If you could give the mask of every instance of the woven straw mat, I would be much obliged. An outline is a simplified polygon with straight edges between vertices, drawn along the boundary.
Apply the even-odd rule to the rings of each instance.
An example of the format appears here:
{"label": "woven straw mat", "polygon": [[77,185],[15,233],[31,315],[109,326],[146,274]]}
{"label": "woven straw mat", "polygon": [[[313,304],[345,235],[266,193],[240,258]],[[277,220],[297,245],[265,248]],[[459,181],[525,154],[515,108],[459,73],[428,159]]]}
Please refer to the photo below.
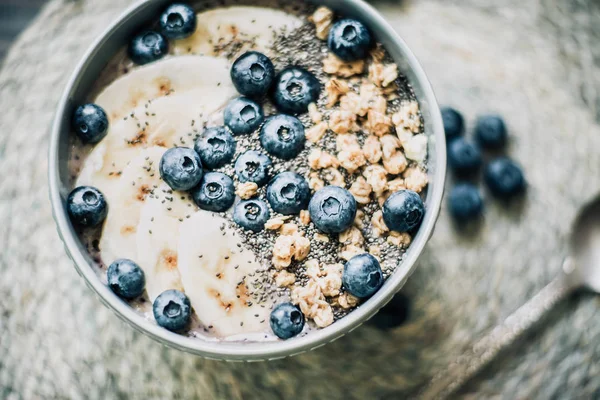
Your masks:
{"label": "woven straw mat", "polygon": [[[80,1],[52,0],[13,46],[0,73],[0,398],[184,399],[396,399],[411,395],[479,336],[507,316],[553,278],[566,255],[569,226],[578,208],[600,188],[600,130],[598,125],[600,98],[600,5],[594,1],[516,0],[434,0],[375,3],[420,58],[442,104],[454,105],[466,114],[470,133],[476,115],[490,110],[505,115],[511,138],[508,154],[523,165],[530,186],[524,202],[506,207],[486,196],[486,216],[476,232],[461,233],[451,224],[444,205],[436,232],[403,292],[413,301],[410,321],[398,328],[384,332],[368,325],[316,351],[283,360],[250,364],[210,361],[169,349],[138,333],[102,306],[76,273],[56,233],[48,199],[46,158],[50,125],[60,95],[71,72],[92,41],[130,2],[126,0]],[[462,392],[479,398],[497,395],[507,398],[599,398],[600,392],[600,308],[596,296],[579,293],[560,305],[535,332],[524,338],[469,384]]]}

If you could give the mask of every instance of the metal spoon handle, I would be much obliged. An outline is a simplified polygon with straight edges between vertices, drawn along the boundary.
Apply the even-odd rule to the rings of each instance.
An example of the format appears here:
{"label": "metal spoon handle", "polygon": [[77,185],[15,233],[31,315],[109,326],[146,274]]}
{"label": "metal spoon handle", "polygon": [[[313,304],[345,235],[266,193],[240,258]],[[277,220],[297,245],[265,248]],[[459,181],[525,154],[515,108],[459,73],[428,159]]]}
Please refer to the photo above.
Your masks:
{"label": "metal spoon handle", "polygon": [[544,314],[565,297],[570,291],[572,287],[565,279],[565,275],[561,274],[553,280],[537,294],[498,325],[480,339],[468,350],[445,368],[435,375],[427,387],[421,392],[419,397],[423,399],[435,399],[446,398],[454,393],[471,378],[491,361],[497,354],[515,341],[520,335],[526,331],[542,318]]}

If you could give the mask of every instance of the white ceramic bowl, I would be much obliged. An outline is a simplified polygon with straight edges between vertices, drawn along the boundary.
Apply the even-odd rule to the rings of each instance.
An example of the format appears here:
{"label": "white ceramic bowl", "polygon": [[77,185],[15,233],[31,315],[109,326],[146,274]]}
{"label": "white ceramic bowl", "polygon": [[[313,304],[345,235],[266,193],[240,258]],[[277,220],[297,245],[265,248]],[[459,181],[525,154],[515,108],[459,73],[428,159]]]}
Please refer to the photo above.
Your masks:
{"label": "white ceramic bowl", "polygon": [[68,148],[71,116],[75,106],[83,102],[102,69],[118,50],[128,43],[134,32],[156,18],[170,0],[146,0],[138,3],[128,9],[109,27],[91,47],[75,69],[60,101],[52,131],[49,154],[49,177],[50,195],[58,231],[78,272],[85,280],[88,286],[99,295],[100,299],[120,317],[138,330],[168,346],[209,358],[231,360],[265,360],[281,358],[311,350],[333,341],[354,329],[374,315],[404,284],[413,271],[418,257],[433,232],[442,199],[445,178],[446,160],[445,138],[440,113],[433,91],[425,74],[415,57],[401,38],[377,11],[362,0],[325,0],[312,2],[327,6],[342,15],[356,17],[368,26],[379,42],[383,44],[397,63],[402,74],[407,76],[419,102],[424,122],[424,130],[429,139],[429,185],[425,201],[426,213],[421,226],[400,266],[377,293],[348,315],[328,327],[312,332],[306,336],[283,341],[253,343],[211,342],[187,337],[170,332],[143,318],[102,283],[92,268],[92,262],[71,224],[65,208],[66,197],[72,188],[68,185]]}

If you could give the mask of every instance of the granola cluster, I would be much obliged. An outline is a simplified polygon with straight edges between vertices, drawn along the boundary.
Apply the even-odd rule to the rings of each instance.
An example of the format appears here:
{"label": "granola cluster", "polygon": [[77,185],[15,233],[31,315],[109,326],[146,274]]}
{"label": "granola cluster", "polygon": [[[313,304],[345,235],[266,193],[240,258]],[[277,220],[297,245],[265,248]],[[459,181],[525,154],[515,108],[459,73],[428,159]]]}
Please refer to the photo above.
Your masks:
{"label": "granola cluster", "polygon": [[[380,46],[375,46],[367,60],[345,62],[329,52],[322,57],[322,70],[325,75],[323,99],[309,106],[306,136],[309,146],[307,157],[308,171],[306,175],[310,188],[314,192],[329,184],[347,188],[359,205],[354,225],[336,237],[305,228],[312,227],[308,210],[303,210],[297,220],[302,229],[288,221],[289,217],[274,217],[266,223],[267,229],[277,232],[271,260],[275,270],[275,281],[278,287],[290,289],[292,302],[297,304],[306,317],[313,320],[316,326],[323,327],[333,324],[337,310],[348,310],[358,305],[359,299],[345,292],[342,287],[343,263],[356,255],[367,252],[382,260],[390,246],[406,250],[412,239],[409,233],[391,231],[384,222],[381,207],[390,194],[407,188],[418,193],[427,187],[427,174],[423,167],[427,154],[427,137],[423,134],[419,105],[415,100],[400,100],[398,83],[401,78],[396,63],[386,61],[386,51]],[[324,41],[333,22],[333,13],[325,7],[319,7],[309,19],[314,24],[316,37]],[[335,263],[321,262],[315,248],[337,242]],[[242,193],[253,189],[239,187],[238,191]]]}

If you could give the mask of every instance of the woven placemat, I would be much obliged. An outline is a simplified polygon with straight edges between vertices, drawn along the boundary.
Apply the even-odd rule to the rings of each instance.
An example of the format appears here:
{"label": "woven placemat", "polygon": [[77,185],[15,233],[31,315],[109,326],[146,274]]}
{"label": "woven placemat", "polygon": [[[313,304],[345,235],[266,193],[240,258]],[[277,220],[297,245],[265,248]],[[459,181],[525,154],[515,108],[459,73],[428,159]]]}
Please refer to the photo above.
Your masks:
{"label": "woven placemat", "polygon": [[[478,112],[494,111],[505,115],[512,136],[508,153],[523,165],[530,185],[525,201],[505,206],[486,197],[487,212],[479,228],[464,234],[454,229],[444,208],[434,236],[403,292],[412,302],[411,318],[401,327],[384,332],[368,325],[337,341],[310,353],[280,361],[248,364],[210,361],[167,348],[136,332],[101,305],[76,274],[55,231],[48,199],[46,154],[49,130],[56,105],[70,72],[94,38],[131,2],[126,0],[80,1],[52,0],[12,48],[0,73],[0,376],[0,398],[131,398],[268,399],[363,398],[394,399],[410,396],[440,368],[464,350],[477,337],[527,300],[556,274],[567,252],[566,237],[576,210],[600,188],[599,67],[600,6],[594,1],[537,0],[533,1],[437,0],[376,3],[420,58],[442,103],[454,105],[465,113],[470,127]],[[462,391],[479,398],[497,395],[507,398],[600,398],[600,307],[594,295],[578,295],[558,307],[540,328],[508,351]]]}

